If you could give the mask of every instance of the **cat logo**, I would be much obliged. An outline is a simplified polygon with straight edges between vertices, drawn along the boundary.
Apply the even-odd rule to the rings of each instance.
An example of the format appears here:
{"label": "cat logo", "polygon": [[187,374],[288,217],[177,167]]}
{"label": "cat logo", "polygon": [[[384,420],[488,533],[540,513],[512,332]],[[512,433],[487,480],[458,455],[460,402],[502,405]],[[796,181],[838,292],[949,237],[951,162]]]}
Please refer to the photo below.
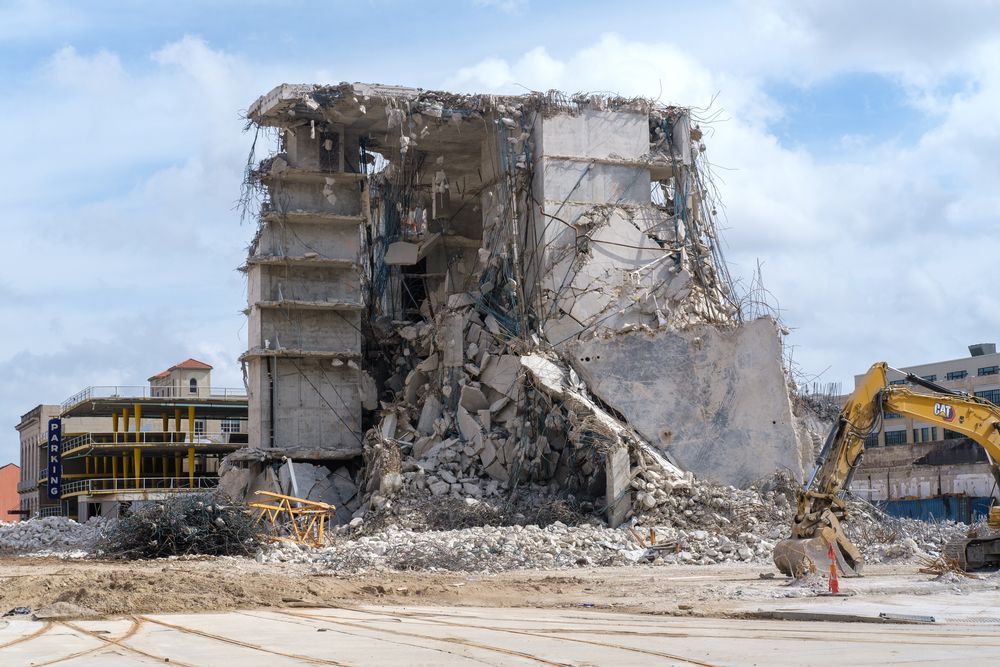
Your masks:
{"label": "cat logo", "polygon": [[940,417],[945,421],[952,422],[955,418],[955,412],[953,407],[949,405],[940,403],[934,403],[934,415]]}

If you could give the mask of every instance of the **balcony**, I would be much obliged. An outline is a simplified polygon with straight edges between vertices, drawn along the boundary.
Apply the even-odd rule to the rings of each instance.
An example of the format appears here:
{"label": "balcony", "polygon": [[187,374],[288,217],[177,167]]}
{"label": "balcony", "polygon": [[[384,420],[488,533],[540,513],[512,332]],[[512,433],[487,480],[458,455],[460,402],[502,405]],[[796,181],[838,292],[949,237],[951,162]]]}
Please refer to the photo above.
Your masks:
{"label": "balcony", "polygon": [[40,508],[37,514],[38,518],[51,517],[66,516],[61,505],[54,505]]}
{"label": "balcony", "polygon": [[195,492],[215,488],[218,484],[218,477],[185,477],[143,477],[138,479],[132,478],[103,478],[78,480],[62,484],[62,498],[76,495],[95,495],[136,492],[175,493]]}
{"label": "balcony", "polygon": [[108,386],[90,386],[73,395],[61,404],[62,411],[65,412],[78,405],[85,402],[98,399],[181,399],[194,400],[217,399],[238,399],[247,397],[246,388],[222,388],[218,387],[200,388],[195,392],[191,392],[188,387],[180,386],[151,387],[147,385],[110,385]]}
{"label": "balcony", "polygon": [[179,451],[189,447],[205,449],[217,448],[234,450],[247,445],[248,433],[232,432],[194,433],[193,438],[188,441],[188,434],[184,432],[143,431],[138,433],[132,432],[120,432],[116,434],[111,432],[85,433],[65,438],[61,444],[60,452],[64,456],[79,449],[79,453],[85,454],[97,449],[128,449],[133,448],[167,450],[175,449]]}

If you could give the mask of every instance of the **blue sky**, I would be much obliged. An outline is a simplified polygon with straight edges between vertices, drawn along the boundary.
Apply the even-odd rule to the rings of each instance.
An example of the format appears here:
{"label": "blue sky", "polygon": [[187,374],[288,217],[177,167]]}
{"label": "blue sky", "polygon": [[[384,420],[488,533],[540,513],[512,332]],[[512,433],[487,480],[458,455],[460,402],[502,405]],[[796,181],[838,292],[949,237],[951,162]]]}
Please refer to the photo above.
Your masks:
{"label": "blue sky", "polygon": [[240,385],[237,357],[245,347],[244,284],[237,271],[252,231],[233,209],[250,143],[239,112],[280,82],[366,81],[487,92],[559,89],[659,96],[664,101],[721,111],[719,120],[706,126],[708,151],[724,203],[727,252],[734,274],[747,281],[758,262],[791,333],[786,342],[802,374],[845,383],[879,358],[898,366],[964,355],[967,343],[997,340],[1000,310],[996,289],[1000,193],[1000,3],[987,0],[864,3],[775,0],[716,2],[543,2],[536,0],[257,2],[0,0],[0,80],[4,89],[5,160],[0,161],[0,220],[7,249],[0,276],[0,463],[17,459],[17,417],[39,402],[59,402],[87,384],[133,384],[190,355],[215,365],[215,385]]}

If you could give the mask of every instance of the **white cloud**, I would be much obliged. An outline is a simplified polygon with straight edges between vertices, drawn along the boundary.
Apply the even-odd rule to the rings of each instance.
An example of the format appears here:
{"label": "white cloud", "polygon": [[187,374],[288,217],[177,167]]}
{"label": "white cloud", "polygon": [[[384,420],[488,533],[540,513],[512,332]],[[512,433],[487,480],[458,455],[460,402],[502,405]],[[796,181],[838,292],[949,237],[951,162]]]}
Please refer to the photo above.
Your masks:
{"label": "white cloud", "polygon": [[[0,212],[7,246],[15,249],[0,266],[0,282],[6,291],[0,304],[1,368],[18,370],[0,396],[0,421],[9,425],[37,402],[58,402],[85,384],[142,383],[148,375],[191,355],[215,364],[214,382],[230,386],[242,384],[236,358],[245,347],[244,283],[236,268],[242,262],[252,229],[241,225],[234,207],[250,142],[238,112],[281,76],[208,47],[203,41],[188,36],[158,49],[148,59],[124,63],[118,54],[103,49],[87,53],[70,46],[61,48],[8,93],[4,124],[33,131],[12,133],[8,141],[10,159],[0,163],[0,179],[13,186],[0,195]],[[13,456],[13,430],[0,439],[8,456]]]}
{"label": "white cloud", "polygon": [[[640,94],[694,106],[703,105],[716,94],[727,121],[711,125],[707,144],[725,207],[727,252],[738,276],[747,281],[759,260],[763,261],[765,282],[778,299],[786,321],[797,330],[791,338],[796,360],[810,373],[832,368],[824,379],[845,381],[881,357],[899,365],[962,356],[966,343],[993,338],[1000,327],[1000,311],[988,285],[977,291],[975,310],[961,294],[971,290],[946,276],[987,278],[1000,251],[1000,237],[992,231],[1000,197],[994,185],[1000,175],[1000,85],[1000,63],[986,42],[962,48],[979,56],[964,74],[975,84],[939,101],[929,130],[908,146],[856,138],[837,159],[783,146],[768,127],[784,113],[778,101],[765,95],[762,81],[788,76],[800,66],[830,75],[855,67],[865,53],[874,57],[880,47],[870,34],[854,36],[851,55],[820,66],[815,64],[837,34],[849,32],[849,24],[826,23],[820,7],[770,3],[744,29],[755,37],[772,36],[749,75],[740,75],[748,63],[735,59],[723,66],[715,53],[711,66],[669,43],[632,41],[613,33],[558,59],[553,59],[537,72],[529,64],[538,48],[510,61],[495,58],[461,69],[450,82],[467,90],[517,92],[522,87]],[[895,46],[877,60],[875,70],[916,81],[911,68],[919,59],[907,51],[908,45],[894,35],[888,39]],[[954,72],[950,65],[921,80],[928,90],[938,90]],[[792,51],[800,51],[805,63],[775,63]]]}
{"label": "white cloud", "polygon": [[44,71],[52,85],[65,90],[78,90],[98,92],[107,91],[121,86],[124,82],[124,71],[118,55],[102,49],[90,56],[82,56],[73,46],[66,46],[57,51],[46,64]]}

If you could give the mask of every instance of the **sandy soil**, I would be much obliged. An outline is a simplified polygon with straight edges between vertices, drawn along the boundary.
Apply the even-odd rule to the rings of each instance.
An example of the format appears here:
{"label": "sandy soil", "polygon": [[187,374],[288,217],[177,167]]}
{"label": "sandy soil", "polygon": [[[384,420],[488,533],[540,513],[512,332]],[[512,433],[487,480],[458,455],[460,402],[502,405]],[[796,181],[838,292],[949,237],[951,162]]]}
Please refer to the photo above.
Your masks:
{"label": "sandy soil", "polygon": [[[63,601],[107,615],[279,607],[341,606],[368,604],[519,607],[578,607],[671,615],[730,616],[736,602],[813,596],[825,583],[818,581],[811,586],[792,583],[764,566],[641,566],[542,571],[521,571],[490,575],[423,572],[375,572],[353,575],[317,573],[302,565],[261,564],[248,559],[206,558],[129,562],[40,558],[0,558],[0,613],[19,606],[35,609]],[[975,580],[937,581],[931,576],[918,573],[915,565],[877,566],[863,578],[843,581],[842,588],[857,595],[874,596],[901,593],[928,594],[999,586],[1000,576],[986,576]]]}

